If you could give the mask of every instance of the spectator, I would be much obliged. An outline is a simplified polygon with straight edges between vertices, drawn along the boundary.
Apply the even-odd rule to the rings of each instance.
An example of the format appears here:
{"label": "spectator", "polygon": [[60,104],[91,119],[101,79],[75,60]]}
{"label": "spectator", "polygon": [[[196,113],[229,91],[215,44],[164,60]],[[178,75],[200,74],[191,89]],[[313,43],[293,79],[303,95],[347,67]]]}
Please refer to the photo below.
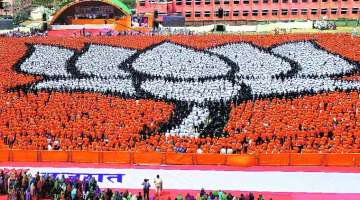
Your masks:
{"label": "spectator", "polygon": [[148,179],[144,179],[144,182],[142,183],[143,187],[144,200],[149,200],[149,193],[151,185],[150,184]]}
{"label": "spectator", "polygon": [[183,200],[183,196],[180,194],[178,194],[178,197],[177,195],[176,200]]}
{"label": "spectator", "polygon": [[157,175],[154,181],[156,196],[159,197],[163,189],[163,182],[159,175]]}

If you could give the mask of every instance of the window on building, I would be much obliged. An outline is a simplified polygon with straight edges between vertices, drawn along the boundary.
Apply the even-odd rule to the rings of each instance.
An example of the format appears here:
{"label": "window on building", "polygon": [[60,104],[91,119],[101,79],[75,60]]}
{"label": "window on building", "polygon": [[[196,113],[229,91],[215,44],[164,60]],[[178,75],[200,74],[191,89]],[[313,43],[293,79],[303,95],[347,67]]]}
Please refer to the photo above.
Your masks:
{"label": "window on building", "polygon": [[341,8],[341,14],[347,14],[348,9],[346,8]]}
{"label": "window on building", "polygon": [[233,16],[239,16],[239,11],[237,10],[235,11],[233,11]]}
{"label": "window on building", "polygon": [[348,1],[346,0],[341,0],[344,1]]}
{"label": "window on building", "polygon": [[211,15],[210,11],[205,11],[204,13],[204,17],[210,17]]}
{"label": "window on building", "polygon": [[322,2],[327,2],[329,0],[322,0]]}
{"label": "window on building", "polygon": [[262,16],[264,16],[268,15],[268,10],[262,10]]}
{"label": "window on building", "polygon": [[249,0],[243,0],[243,4],[249,4]]}
{"label": "window on building", "polygon": [[224,3],[225,4],[229,4],[229,0],[224,0],[223,4]]}
{"label": "window on building", "polygon": [[211,0],[205,0],[205,4],[207,5],[211,4]]}
{"label": "window on building", "polygon": [[336,8],[332,8],[331,10],[331,14],[335,15],[336,13],[337,15],[338,9]]}
{"label": "window on building", "polygon": [[278,3],[280,1],[278,0],[272,0],[273,3]]}
{"label": "window on building", "polygon": [[272,10],[272,14],[273,16],[277,16],[278,14],[278,10]]}
{"label": "window on building", "polygon": [[220,0],[215,0],[215,4],[218,5],[220,4]]}
{"label": "window on building", "polygon": [[266,4],[268,3],[268,0],[263,0],[263,3]]}
{"label": "window on building", "polygon": [[185,16],[187,17],[191,17],[191,12],[186,12]]}
{"label": "window on building", "polygon": [[282,3],[288,3],[288,0],[282,0]]}
{"label": "window on building", "polygon": [[297,15],[298,13],[298,9],[291,9],[291,15]]}
{"label": "window on building", "polygon": [[352,14],[358,14],[359,10],[359,8],[352,8]]}
{"label": "window on building", "polygon": [[233,3],[235,4],[239,4],[240,2],[240,0],[234,0]]}
{"label": "window on building", "polygon": [[292,0],[292,3],[298,3],[298,0]]}
{"label": "window on building", "polygon": [[243,16],[248,16],[249,15],[249,11],[245,10],[243,12]]}
{"label": "window on building", "polygon": [[182,5],[182,0],[176,0],[176,5]]}
{"label": "window on building", "polygon": [[195,17],[201,17],[201,12],[200,11],[196,11],[195,13]]}
{"label": "window on building", "polygon": [[308,10],[306,9],[301,9],[301,14],[303,15],[307,15],[308,14]]}
{"label": "window on building", "polygon": [[333,2],[337,2],[339,0],[332,0]]}
{"label": "window on building", "polygon": [[323,15],[327,14],[327,9],[321,9],[321,14]]}
{"label": "window on building", "polygon": [[195,4],[197,5],[201,5],[201,0],[195,0]]}
{"label": "window on building", "polygon": [[312,2],[316,3],[317,2],[319,1],[317,0],[312,0]]}
{"label": "window on building", "polygon": [[286,15],[288,14],[288,10],[286,9],[281,9],[281,15],[285,16]]}
{"label": "window on building", "polygon": [[145,0],[140,0],[139,2],[140,6],[145,6]]}
{"label": "window on building", "polygon": [[176,16],[182,16],[182,12],[176,12]]}
{"label": "window on building", "polygon": [[258,16],[258,10],[253,10],[252,12],[252,16]]}
{"label": "window on building", "polygon": [[186,5],[191,5],[192,4],[192,0],[186,0]]}
{"label": "window on building", "polygon": [[316,15],[317,13],[317,9],[311,9],[311,13],[312,15]]}
{"label": "window on building", "polygon": [[302,0],[303,4],[304,3],[308,2],[308,0]]}
{"label": "window on building", "polygon": [[259,2],[259,0],[253,0],[254,5],[255,4],[258,4]]}

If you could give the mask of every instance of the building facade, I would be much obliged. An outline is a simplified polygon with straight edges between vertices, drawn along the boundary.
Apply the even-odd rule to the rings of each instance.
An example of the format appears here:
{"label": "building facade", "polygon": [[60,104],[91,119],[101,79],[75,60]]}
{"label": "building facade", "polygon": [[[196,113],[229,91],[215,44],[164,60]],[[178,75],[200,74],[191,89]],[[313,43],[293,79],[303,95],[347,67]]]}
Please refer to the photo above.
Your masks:
{"label": "building facade", "polygon": [[3,15],[15,16],[14,15],[14,14],[22,10],[24,10],[29,11],[32,5],[32,0],[3,0],[4,4],[4,9],[0,9],[0,16]]}
{"label": "building facade", "polygon": [[[167,0],[137,0],[136,12],[140,14],[150,12],[158,11],[160,21],[162,20],[162,16],[170,14],[186,16],[186,22],[200,22],[204,24],[219,21],[235,22],[258,21],[282,21],[303,19],[304,20],[317,20],[323,17],[330,19],[359,19],[360,15],[360,0]],[[224,16],[221,18],[218,17],[218,9],[222,7]]]}

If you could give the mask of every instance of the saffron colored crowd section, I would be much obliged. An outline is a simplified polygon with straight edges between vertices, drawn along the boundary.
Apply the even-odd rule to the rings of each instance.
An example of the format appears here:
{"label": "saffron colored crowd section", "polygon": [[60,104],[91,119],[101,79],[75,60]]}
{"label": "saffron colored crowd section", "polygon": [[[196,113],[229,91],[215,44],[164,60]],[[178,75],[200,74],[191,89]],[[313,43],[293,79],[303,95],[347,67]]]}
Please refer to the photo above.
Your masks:
{"label": "saffron colored crowd section", "polygon": [[[33,150],[131,151],[140,152],[217,153],[225,154],[300,153],[360,153],[360,86],[358,72],[360,57],[360,38],[345,34],[294,34],[290,35],[252,35],[156,36],[131,36],[76,38],[39,37],[23,38],[0,38],[0,146],[4,148]],[[108,63],[101,62],[104,56],[94,57],[103,46],[111,46]],[[237,48],[254,52],[239,60],[237,55],[229,55],[227,49],[235,52]],[[170,49],[186,60],[166,58]],[[303,53],[287,53],[288,49],[281,44],[288,44]],[[41,60],[43,46],[49,55]],[[197,74],[193,67],[201,67],[202,75]],[[99,66],[107,67],[103,74]],[[72,51],[79,55],[73,60]],[[119,66],[123,67],[124,71],[117,71]],[[136,79],[130,73],[138,73]],[[175,66],[186,66],[180,70]],[[310,62],[302,62],[306,58]]]}

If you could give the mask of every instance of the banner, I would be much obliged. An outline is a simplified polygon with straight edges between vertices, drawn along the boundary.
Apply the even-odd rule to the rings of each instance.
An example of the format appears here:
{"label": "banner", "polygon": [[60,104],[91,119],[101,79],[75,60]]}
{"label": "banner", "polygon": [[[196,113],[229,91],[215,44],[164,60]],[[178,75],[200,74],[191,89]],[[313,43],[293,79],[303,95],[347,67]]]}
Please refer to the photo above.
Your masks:
{"label": "banner", "polygon": [[[199,190],[202,188],[209,190],[254,191],[263,192],[269,191],[276,192],[299,192],[322,193],[360,193],[360,187],[354,187],[360,185],[360,173],[315,172],[291,172],[269,171],[236,171],[214,170],[196,170],[188,169],[182,170],[161,168],[159,169],[139,169],[123,168],[119,169],[109,168],[62,168],[40,167],[22,167],[25,169],[29,169],[29,173],[34,174],[38,172],[41,174],[46,174],[56,177],[76,177],[81,179],[95,177],[100,187],[105,188],[138,189],[142,188],[141,184],[145,178],[149,179],[153,189],[154,189],[153,181],[158,173],[163,180],[164,189],[189,190]],[[3,167],[6,168],[14,168],[12,167]]]}

